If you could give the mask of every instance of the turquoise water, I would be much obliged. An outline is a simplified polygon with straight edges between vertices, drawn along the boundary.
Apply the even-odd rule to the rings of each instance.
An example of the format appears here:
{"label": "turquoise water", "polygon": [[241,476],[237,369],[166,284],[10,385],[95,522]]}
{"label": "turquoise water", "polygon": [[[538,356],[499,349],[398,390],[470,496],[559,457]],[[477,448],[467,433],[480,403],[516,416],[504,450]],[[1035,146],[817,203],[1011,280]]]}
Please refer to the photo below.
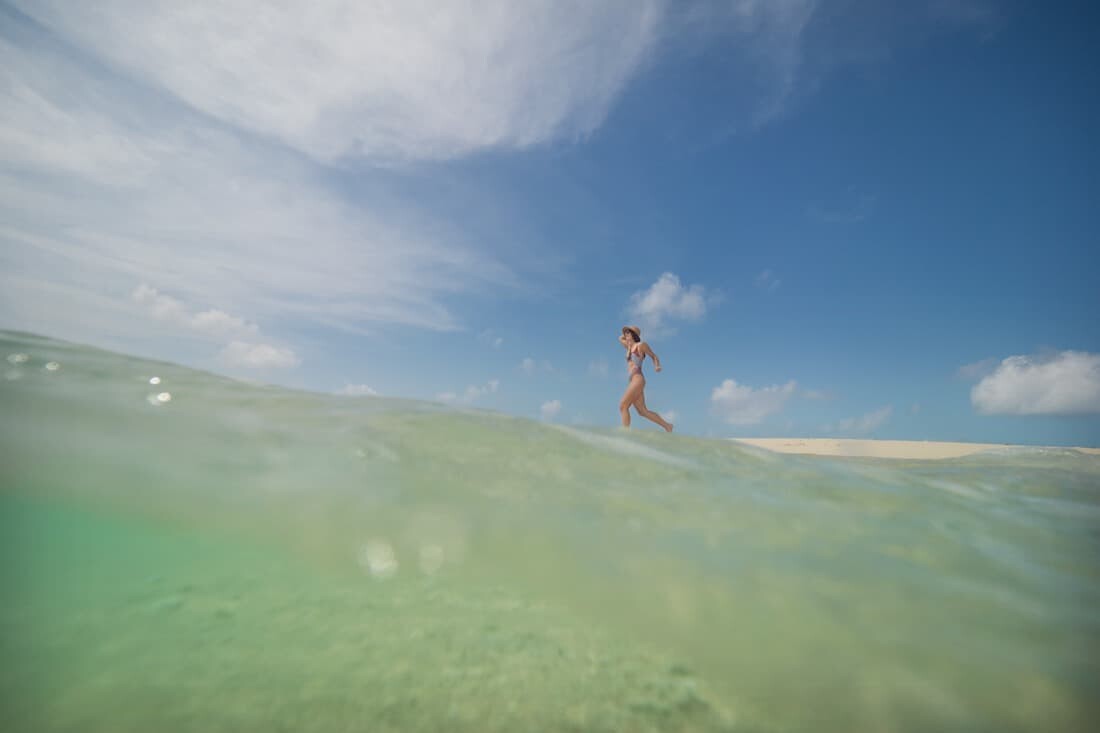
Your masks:
{"label": "turquoise water", "polygon": [[246,384],[179,367],[11,332],[0,332],[1,535],[3,539],[0,694],[6,731],[1092,731],[1100,709],[1100,458],[1071,451],[1022,450],[927,462],[778,455],[722,441],[643,431],[581,429],[401,400],[328,396]]}

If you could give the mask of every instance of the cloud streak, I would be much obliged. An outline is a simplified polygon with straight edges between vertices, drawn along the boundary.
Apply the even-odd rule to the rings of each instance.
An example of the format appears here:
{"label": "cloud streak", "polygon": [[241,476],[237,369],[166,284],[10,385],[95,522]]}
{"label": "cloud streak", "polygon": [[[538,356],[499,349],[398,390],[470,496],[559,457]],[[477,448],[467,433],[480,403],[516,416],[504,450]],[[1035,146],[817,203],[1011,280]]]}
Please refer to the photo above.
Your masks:
{"label": "cloud streak", "polygon": [[57,0],[15,0],[22,11],[88,53],[219,121],[279,141],[318,160],[335,161],[350,157],[386,163],[451,158],[489,148],[522,148],[561,138],[583,137],[597,128],[655,40],[663,5],[655,0],[610,0],[588,3],[563,3],[550,0],[453,4],[424,1],[347,3],[328,0],[282,6],[244,0],[234,3],[108,0],[90,6]]}
{"label": "cloud streak", "polygon": [[[842,419],[836,424],[836,431],[841,434],[852,435],[862,435],[872,433],[886,423],[893,414],[893,405],[887,405],[857,417]],[[826,426],[827,432],[832,432],[831,426]]]}
{"label": "cloud streak", "polygon": [[[99,331],[125,334],[131,343],[147,343],[151,333],[125,316],[134,287],[170,288],[179,303],[220,303],[222,311],[189,315],[197,321],[169,320],[196,332],[220,330],[242,335],[265,324],[312,325],[358,333],[386,324],[452,331],[462,325],[445,301],[453,295],[487,289],[498,292],[515,287],[517,278],[509,266],[464,241],[461,234],[412,202],[379,196],[367,203],[350,202],[330,185],[325,172],[256,138],[213,123],[204,116],[73,57],[40,37],[32,27],[6,24],[0,33],[0,209],[0,306],[15,325],[66,338],[86,334],[75,322],[97,322]],[[227,356],[242,363],[254,363],[238,348]],[[163,299],[157,308],[172,310]]]}

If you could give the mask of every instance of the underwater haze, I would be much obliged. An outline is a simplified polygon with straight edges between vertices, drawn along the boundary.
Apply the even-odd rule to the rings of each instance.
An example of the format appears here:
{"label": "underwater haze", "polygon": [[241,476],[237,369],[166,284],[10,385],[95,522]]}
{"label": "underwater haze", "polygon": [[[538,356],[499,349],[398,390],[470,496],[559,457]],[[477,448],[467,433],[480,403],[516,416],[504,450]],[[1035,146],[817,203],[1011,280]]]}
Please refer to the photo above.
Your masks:
{"label": "underwater haze", "polygon": [[394,399],[325,395],[239,382],[207,373],[15,332],[0,332],[0,463],[4,601],[0,608],[0,711],[8,731],[1095,731],[1100,701],[1100,457],[1071,450],[1019,449],[925,462],[779,455],[726,441],[657,433],[558,426],[492,413]]}

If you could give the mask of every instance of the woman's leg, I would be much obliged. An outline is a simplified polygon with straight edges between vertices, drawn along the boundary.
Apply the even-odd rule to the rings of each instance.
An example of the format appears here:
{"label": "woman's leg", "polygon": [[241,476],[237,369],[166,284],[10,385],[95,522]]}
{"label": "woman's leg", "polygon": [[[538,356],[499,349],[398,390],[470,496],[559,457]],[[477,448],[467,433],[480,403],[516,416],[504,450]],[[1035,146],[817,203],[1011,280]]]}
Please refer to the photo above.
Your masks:
{"label": "woman's leg", "polygon": [[639,414],[661,426],[667,432],[672,432],[673,428],[672,424],[667,422],[657,413],[648,409],[645,403],[644,388],[633,403]]}
{"label": "woman's leg", "polygon": [[619,409],[621,416],[623,426],[629,428],[631,423],[629,409],[644,389],[645,382],[644,377],[637,375],[633,375],[627,387],[619,404]]}

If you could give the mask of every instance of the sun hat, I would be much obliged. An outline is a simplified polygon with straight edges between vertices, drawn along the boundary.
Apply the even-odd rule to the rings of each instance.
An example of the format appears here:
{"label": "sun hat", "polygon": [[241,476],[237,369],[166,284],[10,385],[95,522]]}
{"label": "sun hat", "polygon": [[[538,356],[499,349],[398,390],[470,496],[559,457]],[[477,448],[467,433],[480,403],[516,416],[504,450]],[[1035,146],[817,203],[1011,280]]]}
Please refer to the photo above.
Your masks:
{"label": "sun hat", "polygon": [[626,325],[621,328],[623,332],[629,331],[633,331],[634,334],[639,341],[641,340],[641,332],[639,327],[635,325]]}

